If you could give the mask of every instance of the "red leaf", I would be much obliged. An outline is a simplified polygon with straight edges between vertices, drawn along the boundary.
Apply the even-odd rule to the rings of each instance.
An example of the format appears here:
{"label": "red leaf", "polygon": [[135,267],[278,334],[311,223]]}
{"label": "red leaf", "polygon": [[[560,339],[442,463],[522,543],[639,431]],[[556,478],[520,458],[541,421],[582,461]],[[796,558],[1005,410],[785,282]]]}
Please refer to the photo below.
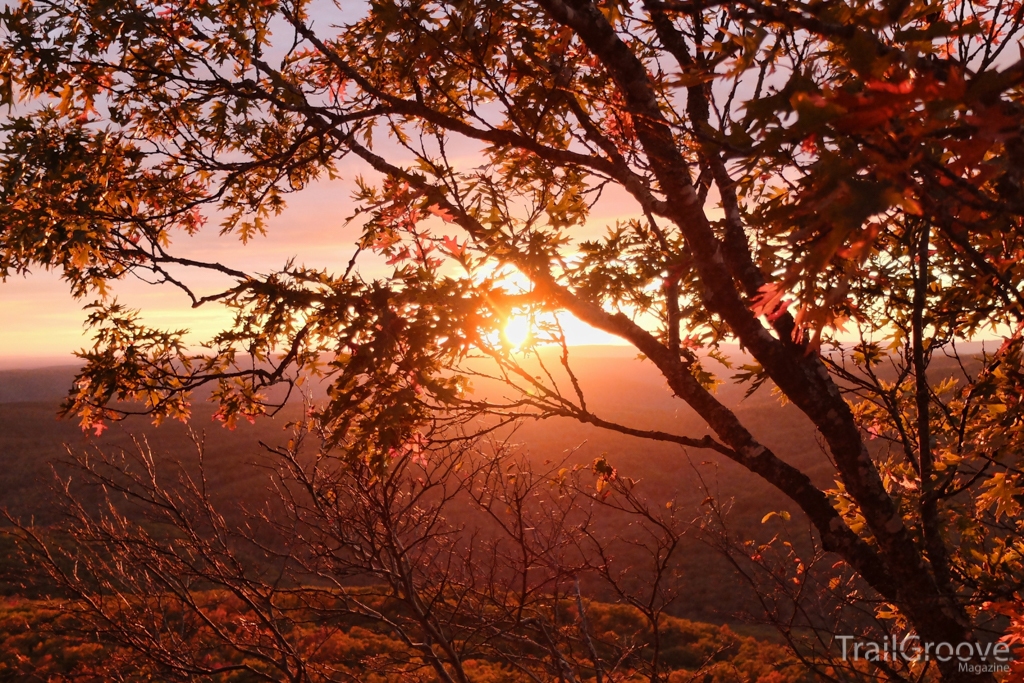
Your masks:
{"label": "red leaf", "polygon": [[458,243],[457,238],[445,236],[443,239],[443,244],[444,250],[454,257],[459,258],[465,253],[465,245],[461,245]]}
{"label": "red leaf", "polygon": [[410,252],[407,246],[402,248],[402,249],[389,259],[386,262],[387,265],[393,265],[401,261],[406,260],[410,257]]}

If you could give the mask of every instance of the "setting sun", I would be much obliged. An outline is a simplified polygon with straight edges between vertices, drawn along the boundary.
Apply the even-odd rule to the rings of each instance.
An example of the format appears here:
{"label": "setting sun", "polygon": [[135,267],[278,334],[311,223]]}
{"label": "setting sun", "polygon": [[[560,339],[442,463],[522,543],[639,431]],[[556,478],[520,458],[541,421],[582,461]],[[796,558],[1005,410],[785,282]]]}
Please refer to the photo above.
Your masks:
{"label": "setting sun", "polygon": [[530,341],[532,335],[530,317],[521,315],[516,315],[510,317],[503,330],[503,340],[515,349],[520,349]]}

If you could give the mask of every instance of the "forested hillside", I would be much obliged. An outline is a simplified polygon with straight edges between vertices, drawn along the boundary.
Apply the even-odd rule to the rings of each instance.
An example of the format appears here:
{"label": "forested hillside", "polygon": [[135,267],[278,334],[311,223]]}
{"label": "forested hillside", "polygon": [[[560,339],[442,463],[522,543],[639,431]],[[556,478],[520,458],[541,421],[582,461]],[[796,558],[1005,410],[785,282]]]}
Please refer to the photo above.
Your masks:
{"label": "forested hillside", "polygon": [[[169,421],[157,428],[141,417],[118,423],[99,437],[83,433],[73,421],[57,419],[59,401],[73,377],[73,367],[0,373],[0,464],[9,485],[0,490],[0,505],[22,519],[30,516],[43,525],[56,519],[52,492],[53,466],[68,458],[65,445],[73,449],[131,447],[132,437],[146,437],[159,457],[194,465],[196,449],[188,437],[189,428],[203,432],[207,448],[206,466],[212,490],[228,512],[242,505],[253,508],[267,497],[266,473],[251,465],[265,459],[260,443],[279,444],[287,440],[286,424],[301,414],[298,401],[283,410],[276,418],[241,424],[229,431],[211,418],[213,409],[197,399],[196,413],[189,425]],[[700,504],[707,496],[695,474],[699,471],[711,487],[719,487],[734,502],[730,518],[738,531],[763,535],[761,520],[767,512],[785,509],[784,499],[760,479],[721,457],[671,444],[651,442],[558,418],[524,424],[510,437],[537,463],[568,458],[568,464],[588,465],[603,454],[623,475],[637,480],[644,495],[663,505],[671,501],[684,518],[698,519],[704,513]],[[672,396],[650,364],[617,347],[583,347],[574,354],[574,366],[594,411],[604,417],[649,428],[701,434],[698,419]],[[678,616],[718,623],[745,623],[758,616],[761,609],[745,585],[716,551],[705,544],[695,528],[684,540],[686,551],[680,553],[683,582],[680,598],[670,611]],[[727,383],[718,389],[724,401],[734,406],[760,438],[809,473],[818,474],[827,486],[828,463],[815,441],[813,427],[792,406],[781,406],[767,386],[744,400],[742,389]],[[610,515],[609,524],[619,523]]]}
{"label": "forested hillside", "polygon": [[[80,622],[55,603],[9,599],[0,602],[0,680],[37,681],[62,676],[80,680],[106,680],[129,673],[123,680],[159,680],[160,671],[129,650],[104,644],[93,634],[79,632]],[[686,683],[696,678],[704,683],[735,683],[741,680],[760,683],[803,683],[811,680],[804,669],[782,647],[737,634],[727,626],[716,626],[667,617],[665,621],[664,665],[669,669],[667,683]],[[384,655],[399,655],[408,650],[400,641],[356,620],[337,619],[332,623],[309,623],[298,633],[287,634],[307,646],[311,670],[322,671],[324,675],[370,683],[415,683],[436,680],[415,655],[401,668],[389,667]],[[597,638],[610,644],[639,646],[650,636],[635,609],[590,602],[584,609]],[[476,683],[524,683],[534,679],[499,661],[482,659],[467,661],[466,668]],[[211,593],[206,597],[219,605],[216,614],[225,627],[243,628],[247,614],[240,604],[228,596]],[[245,660],[236,653],[208,651],[209,661],[228,666]],[[631,676],[628,665],[615,672],[624,681],[646,679]],[[228,674],[223,680],[239,680]]]}

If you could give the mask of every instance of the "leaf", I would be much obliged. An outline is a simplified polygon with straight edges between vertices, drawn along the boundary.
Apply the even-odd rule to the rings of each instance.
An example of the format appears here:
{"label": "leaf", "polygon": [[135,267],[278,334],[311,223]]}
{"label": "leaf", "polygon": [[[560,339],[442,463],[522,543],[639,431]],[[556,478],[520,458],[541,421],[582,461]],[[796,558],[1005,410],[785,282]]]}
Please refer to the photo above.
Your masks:
{"label": "leaf", "polygon": [[465,244],[461,245],[458,242],[457,238],[445,236],[442,241],[445,252],[446,251],[452,256],[456,258],[461,258],[464,254],[466,250]]}
{"label": "leaf", "polygon": [[783,510],[781,511],[773,511],[768,513],[762,517],[761,522],[763,524],[767,523],[768,521],[777,516],[781,519],[786,522],[790,521],[791,517],[790,512]]}
{"label": "leaf", "polygon": [[1016,481],[1003,472],[994,474],[983,486],[983,492],[977,497],[977,504],[980,510],[985,510],[995,507],[994,515],[997,522],[1003,515],[1014,516],[1020,512],[1021,506],[1017,499],[1024,490]]}
{"label": "leaf", "polygon": [[441,207],[437,204],[433,204],[428,207],[428,212],[435,216],[440,217],[444,222],[449,223],[454,222],[454,216],[446,209]]}
{"label": "leaf", "polygon": [[408,246],[405,246],[386,261],[386,265],[394,265],[402,261],[409,259],[411,255]]}

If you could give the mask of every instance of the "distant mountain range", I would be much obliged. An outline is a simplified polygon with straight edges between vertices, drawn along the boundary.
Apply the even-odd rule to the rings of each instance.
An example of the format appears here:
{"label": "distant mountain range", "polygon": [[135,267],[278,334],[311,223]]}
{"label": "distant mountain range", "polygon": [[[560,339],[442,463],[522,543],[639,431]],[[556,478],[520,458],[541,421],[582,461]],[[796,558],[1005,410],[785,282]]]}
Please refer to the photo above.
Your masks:
{"label": "distant mountain range", "polygon": [[77,365],[64,365],[27,369],[0,370],[0,404],[10,403],[59,402],[67,395],[76,372]]}

